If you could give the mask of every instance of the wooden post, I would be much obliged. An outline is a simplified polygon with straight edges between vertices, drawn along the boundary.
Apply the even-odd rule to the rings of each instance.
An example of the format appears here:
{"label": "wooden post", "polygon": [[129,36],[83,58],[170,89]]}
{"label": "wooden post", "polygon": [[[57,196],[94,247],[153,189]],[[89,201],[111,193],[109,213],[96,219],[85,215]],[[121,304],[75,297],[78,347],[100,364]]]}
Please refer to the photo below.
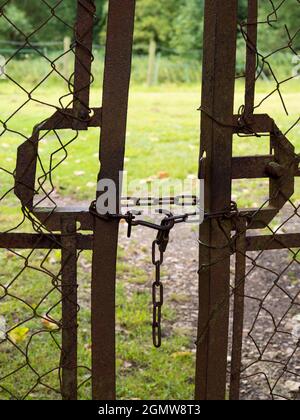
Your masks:
{"label": "wooden post", "polygon": [[156,50],[157,46],[155,40],[153,39],[151,39],[149,45],[149,51],[147,79],[147,84],[148,86],[152,86],[155,82],[154,83],[155,76],[156,64],[155,66],[156,58]]}
{"label": "wooden post", "polygon": [[68,80],[70,76],[70,52],[71,38],[67,36],[65,36],[63,42],[63,48],[64,52],[63,61],[63,76]]}

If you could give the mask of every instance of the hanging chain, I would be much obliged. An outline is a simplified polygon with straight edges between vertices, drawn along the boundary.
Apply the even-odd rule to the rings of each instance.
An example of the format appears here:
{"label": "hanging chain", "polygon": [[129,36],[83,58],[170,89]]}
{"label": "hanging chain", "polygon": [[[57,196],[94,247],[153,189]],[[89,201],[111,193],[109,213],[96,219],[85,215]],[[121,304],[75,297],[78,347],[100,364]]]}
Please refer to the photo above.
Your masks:
{"label": "hanging chain", "polygon": [[[188,218],[196,215],[198,213],[186,213],[181,215],[175,216],[170,212],[162,209],[157,210],[158,213],[166,216],[162,219],[160,224],[153,223],[145,220],[138,219],[135,217],[142,215],[142,212],[136,211],[129,211],[124,214],[113,214],[107,213],[103,215],[97,212],[96,201],[92,201],[89,211],[92,215],[104,221],[119,220],[125,220],[128,226],[127,235],[130,239],[133,226],[143,226],[158,231],[156,239],[152,242],[152,262],[155,269],[155,280],[152,285],[152,296],[153,312],[152,329],[153,343],[156,348],[161,347],[162,337],[161,323],[162,315],[162,308],[164,300],[164,288],[161,279],[161,267],[164,261],[164,257],[169,241],[170,232],[176,224],[186,222]],[[234,218],[239,214],[236,202],[231,202],[230,208],[226,209],[222,212],[205,214],[204,219],[215,218]],[[142,202],[142,199],[134,199],[134,204],[140,206],[153,204],[154,200],[156,204],[174,203],[179,198],[166,198],[154,199],[147,199]],[[193,200],[189,205],[197,205],[197,199],[192,196],[187,196]],[[126,198],[127,202],[133,198]],[[186,196],[180,196],[180,199],[184,198]]]}
{"label": "hanging chain", "polygon": [[155,268],[155,280],[152,285],[152,294],[153,314],[152,329],[153,345],[158,349],[161,345],[161,312],[163,304],[164,298],[164,291],[163,284],[161,281],[161,267],[163,263],[165,250],[166,251],[169,240],[169,235],[171,230],[174,226],[176,222],[183,221],[187,219],[188,215],[175,217],[170,214],[169,213],[162,221],[160,226],[168,228],[165,230],[160,230],[157,235],[157,238],[153,241],[152,246],[152,262]]}
{"label": "hanging chain", "polygon": [[152,329],[153,343],[156,348],[160,347],[162,342],[161,337],[161,314],[163,303],[163,285],[161,281],[161,265],[163,264],[164,254],[168,245],[170,232],[175,225],[186,221],[191,216],[193,216],[197,213],[188,213],[178,216],[174,216],[171,212],[161,209],[157,212],[165,215],[160,224],[156,224],[145,220],[136,219],[136,216],[141,215],[141,212],[128,212],[124,214],[108,214],[102,215],[97,212],[96,201],[93,201],[90,207],[90,213],[96,217],[106,221],[113,220],[125,220],[128,225],[127,235],[130,239],[132,228],[132,226],[142,226],[153,229],[158,231],[156,239],[152,242],[152,262],[155,268],[155,280],[152,285],[152,294],[153,314]]}
{"label": "hanging chain", "polygon": [[159,244],[157,239],[153,241],[152,248],[152,262],[155,267],[155,280],[152,285],[152,294],[153,312],[152,331],[153,343],[155,347],[159,348],[161,345],[161,311],[164,297],[163,294],[164,291],[162,282],[160,277],[161,273],[160,269],[163,262],[164,253],[159,249],[159,258],[156,257],[157,252],[156,251]]}

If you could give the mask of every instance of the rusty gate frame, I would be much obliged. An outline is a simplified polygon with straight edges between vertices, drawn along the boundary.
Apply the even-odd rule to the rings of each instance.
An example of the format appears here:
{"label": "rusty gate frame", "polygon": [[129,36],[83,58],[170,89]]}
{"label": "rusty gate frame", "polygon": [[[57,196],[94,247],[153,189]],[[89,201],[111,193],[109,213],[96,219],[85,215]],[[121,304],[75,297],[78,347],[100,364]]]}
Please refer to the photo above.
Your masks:
{"label": "rusty gate frame", "polygon": [[[243,337],[244,295],[246,271],[246,252],[251,251],[270,250],[300,247],[300,233],[246,236],[249,229],[263,229],[270,223],[294,193],[294,178],[299,175],[299,159],[296,155],[293,146],[280,131],[271,117],[265,114],[256,114],[254,107],[257,59],[258,0],[248,0],[248,13],[246,39],[245,102],[241,115],[234,115],[234,102],[236,71],[237,21],[238,0],[206,0],[205,5],[201,119],[201,138],[199,168],[199,178],[205,181],[205,214],[210,215],[200,227],[199,239],[199,310],[196,367],[196,381],[195,398],[202,400],[224,400],[227,395],[227,365],[229,328],[230,278],[230,256],[235,255],[235,275],[232,344],[229,399],[238,400],[240,396],[240,379]],[[269,205],[260,208],[242,209],[232,208],[232,179],[258,179],[269,178]],[[232,146],[234,134],[251,135],[258,133],[270,136],[270,151],[269,155],[233,157]],[[229,239],[232,232],[238,233],[234,247]]]}
{"label": "rusty gate frame", "polygon": [[[131,66],[135,7],[135,0],[109,0],[102,104],[101,108],[90,108],[90,95],[93,27],[96,8],[94,0],[77,0],[77,12],[74,43],[75,55],[73,99],[71,108],[58,108],[51,117],[34,127],[32,136],[18,148],[17,164],[15,175],[15,195],[21,200],[22,209],[31,213],[52,234],[0,233],[0,248],[21,249],[61,249],[62,335],[61,368],[62,372],[61,389],[62,398],[66,400],[77,400],[77,251],[86,250],[93,250],[91,298],[92,350],[92,398],[96,400],[115,400],[115,297],[116,263],[119,222],[106,223],[92,216],[88,208],[64,207],[44,208],[34,203],[36,181],[49,198],[43,187],[44,178],[36,180],[36,170],[38,159],[38,144],[43,131],[63,129],[86,130],[90,127],[101,127],[99,155],[100,169],[98,179],[107,178],[113,179],[119,185],[119,171],[123,170],[125,145],[128,99]],[[93,234],[81,234],[76,230],[79,222],[81,231],[93,231]],[[52,232],[60,232],[53,236]]]}
{"label": "rusty gate frame", "polygon": [[[230,260],[233,251],[226,238],[234,231],[239,231],[238,248],[246,251],[300,247],[300,234],[261,236],[246,237],[246,229],[262,228],[269,223],[292,195],[294,190],[294,177],[299,175],[298,163],[288,157],[294,152],[293,147],[279,130],[270,116],[254,114],[254,97],[256,62],[257,24],[257,0],[248,0],[248,17],[245,109],[242,116],[233,114],[235,78],[238,0],[205,0],[204,50],[201,117],[201,139],[199,169],[199,177],[205,180],[205,215],[232,213],[231,190],[232,179],[251,178],[270,178],[270,206],[264,209],[239,210],[239,223],[230,218],[220,220],[213,216],[208,217],[200,228],[199,313],[196,365],[195,399],[224,399],[226,393],[229,316]],[[19,147],[17,165],[15,191],[21,202],[50,231],[58,232],[53,246],[53,234],[0,233],[0,248],[23,249],[62,249],[62,398],[69,400],[77,400],[77,307],[77,250],[93,250],[91,299],[92,349],[92,397],[96,400],[112,400],[116,398],[115,306],[116,267],[119,220],[108,222],[92,216],[88,208],[39,208],[34,204],[36,165],[40,132],[56,129],[86,130],[90,127],[101,127],[99,158],[101,168],[98,179],[110,178],[119,186],[119,171],[123,170],[135,8],[135,0],[109,0],[105,65],[104,72],[102,108],[89,108],[93,19],[95,8],[94,0],[78,0],[76,38],[76,52],[73,103],[73,108],[57,109],[53,116],[35,127],[31,138]],[[230,398],[239,399],[243,317],[243,282],[239,282],[235,292]],[[246,134],[250,132],[270,133],[270,155],[261,156],[233,157],[231,152],[234,133]],[[236,280],[245,277],[245,253],[236,253]],[[93,235],[77,233],[77,221],[83,231],[93,231]],[[280,190],[273,198],[273,190]]]}

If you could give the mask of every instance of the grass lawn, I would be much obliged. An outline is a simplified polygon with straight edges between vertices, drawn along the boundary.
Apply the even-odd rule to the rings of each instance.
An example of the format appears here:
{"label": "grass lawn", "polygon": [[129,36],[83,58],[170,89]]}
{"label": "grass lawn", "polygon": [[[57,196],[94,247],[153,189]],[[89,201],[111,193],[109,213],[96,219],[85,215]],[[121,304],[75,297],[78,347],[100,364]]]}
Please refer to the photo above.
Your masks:
{"label": "grass lawn", "polygon": [[[51,307],[51,319],[60,321],[59,293],[52,283],[48,273],[59,273],[60,252],[52,251],[44,262],[45,252],[35,252],[29,257],[30,267],[24,264],[30,251],[14,253],[3,249],[0,253],[0,298],[9,289],[10,294],[0,301],[0,315],[5,319],[6,329],[11,331],[10,342],[0,340],[0,378],[17,369],[15,374],[4,379],[0,385],[20,399],[36,382],[39,375],[42,379],[28,398],[60,398],[51,388],[59,386],[57,373],[60,339],[55,324],[45,322],[45,315]],[[163,172],[174,178],[184,179],[187,175],[197,175],[199,142],[199,122],[200,88],[196,86],[162,86],[149,89],[133,85],[131,92],[129,110],[126,155],[126,167],[129,179],[147,180]],[[117,303],[118,337],[117,343],[118,398],[162,399],[193,398],[194,353],[190,350],[194,347],[189,337],[172,335],[164,340],[163,348],[158,351],[152,348],[151,337],[151,298],[149,290],[128,296],[122,280],[123,273],[135,269],[127,265],[125,256],[119,252]],[[13,176],[17,148],[31,132],[33,126],[53,114],[53,109],[39,102],[45,100],[55,106],[63,92],[59,86],[42,87],[31,95],[37,102],[31,101],[24,105],[29,98],[25,93],[4,81],[0,81],[0,121],[6,121],[7,130],[2,134],[0,142],[0,219],[2,231],[11,229],[22,220],[17,201],[12,192]],[[65,143],[69,142],[67,160],[62,150],[54,155],[54,163],[62,162],[54,172],[55,200],[91,201],[95,195],[97,174],[99,167],[98,156],[99,130],[93,128],[74,137],[74,133],[67,132],[61,133],[61,140]],[[86,252],[79,257],[79,289],[81,309],[79,313],[79,364],[83,366],[79,371],[81,398],[90,398],[89,370],[90,362],[89,304],[90,254]],[[299,81],[294,81],[283,92],[290,116],[285,116],[278,95],[274,94],[259,107],[259,113],[267,113],[273,117],[282,131],[286,131],[299,117]],[[235,183],[233,196],[241,206],[259,205],[265,197],[264,181],[241,181]],[[268,153],[268,140],[264,138],[235,138],[234,143],[234,155],[240,155]],[[53,133],[49,133],[40,143],[41,158],[45,167],[49,167],[49,155],[60,147],[59,141]],[[258,104],[274,86],[266,83],[257,85],[257,98]],[[299,124],[288,135],[299,152],[300,144],[300,128]],[[163,316],[169,324],[177,318],[167,302]],[[243,103],[242,86],[238,84],[236,98],[236,109]],[[101,104],[101,95],[95,88],[92,92],[93,107]],[[145,281],[143,272],[136,271],[137,283]],[[9,398],[9,392],[0,389],[0,399]],[[30,366],[22,365],[27,348]],[[22,297],[24,302],[19,301],[15,296]],[[8,117],[19,110],[12,119]],[[38,270],[43,262],[43,271]],[[25,230],[30,231],[28,223]]]}

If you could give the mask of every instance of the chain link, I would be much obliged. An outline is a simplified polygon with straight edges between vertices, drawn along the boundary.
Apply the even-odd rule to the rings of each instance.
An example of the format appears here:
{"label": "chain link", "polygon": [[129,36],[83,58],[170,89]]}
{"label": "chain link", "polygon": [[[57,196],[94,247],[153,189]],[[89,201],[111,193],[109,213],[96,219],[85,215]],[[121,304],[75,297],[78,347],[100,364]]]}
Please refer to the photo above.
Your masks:
{"label": "chain link", "polygon": [[[155,268],[155,280],[152,285],[152,294],[153,312],[152,333],[153,341],[153,345],[158,349],[161,345],[161,309],[163,305],[164,296],[163,294],[164,290],[163,285],[160,278],[161,274],[161,266],[163,263],[164,255],[164,251],[162,247],[159,239],[158,238],[153,241],[152,246],[152,262]],[[159,249],[159,258],[157,258],[156,250]]]}
{"label": "chain link", "polygon": [[[105,221],[116,220],[125,220],[128,226],[127,236],[130,238],[132,229],[132,226],[143,226],[158,231],[156,239],[152,242],[152,263],[155,269],[155,280],[152,285],[152,298],[153,312],[152,329],[153,345],[157,348],[161,347],[162,339],[162,331],[161,327],[162,309],[164,298],[164,287],[161,281],[161,267],[164,261],[164,257],[169,241],[170,232],[176,224],[186,222],[190,216],[193,216],[197,213],[188,213],[174,216],[171,212],[161,209],[157,212],[165,216],[159,224],[153,223],[135,218],[143,213],[139,212],[133,212],[129,211],[124,214],[98,214],[96,206],[96,201],[92,201],[90,208],[90,214]],[[127,204],[131,200],[137,205],[142,206],[160,203],[179,203],[179,199],[189,199],[193,200],[190,204],[196,205],[198,201],[194,196],[181,196],[177,197],[171,197],[156,199],[152,198],[140,199],[133,197],[127,197]],[[205,219],[212,218],[235,218],[238,214],[238,210],[235,202],[231,202],[230,208],[218,213],[205,214]]]}

